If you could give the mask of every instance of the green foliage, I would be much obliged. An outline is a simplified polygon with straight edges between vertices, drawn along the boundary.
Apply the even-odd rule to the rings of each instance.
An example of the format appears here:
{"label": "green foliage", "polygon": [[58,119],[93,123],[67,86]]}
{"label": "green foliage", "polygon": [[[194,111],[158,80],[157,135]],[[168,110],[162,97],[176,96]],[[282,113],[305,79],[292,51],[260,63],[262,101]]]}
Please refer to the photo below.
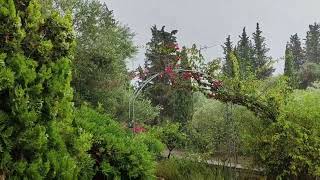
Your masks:
{"label": "green foliage", "polygon": [[[178,52],[176,48],[176,43],[177,43],[175,35],[176,35],[177,31],[169,32],[165,31],[165,26],[159,29],[155,26],[151,28],[152,36],[151,41],[147,43],[147,47],[145,65],[145,74],[140,74],[141,78],[143,81],[155,74],[165,72],[167,67],[173,68],[177,65]],[[164,74],[161,76],[159,76],[153,80],[146,86],[145,91],[145,95],[152,100],[153,105],[158,106],[162,109],[160,113],[161,117],[172,117],[172,107],[170,101],[171,97],[173,96],[174,90],[172,87],[172,82],[170,76]]]}
{"label": "green foliage", "polygon": [[233,50],[233,46],[231,40],[230,35],[226,38],[226,42],[224,44],[223,48],[225,57],[224,58],[225,62],[224,63],[223,68],[222,70],[224,75],[228,77],[231,75],[232,69],[232,63],[230,59],[230,54]]}
{"label": "green foliage", "polygon": [[165,148],[165,146],[161,141],[158,131],[158,127],[154,127],[154,128],[147,130],[149,131],[145,133],[141,133],[136,136],[135,139],[140,142],[147,145],[148,149],[149,152],[153,153],[153,155],[159,158],[162,156],[161,154]]}
{"label": "green foliage", "polygon": [[117,122],[112,119],[107,115],[99,113],[87,107],[83,106],[78,110],[76,112],[75,122],[81,132],[89,132],[92,136],[92,143],[89,152],[96,163],[91,165],[95,171],[95,178],[126,179],[152,179],[154,176],[155,161],[154,156],[161,151],[161,144],[154,136],[150,136],[146,134],[140,135],[133,137]]}
{"label": "green foliage", "polygon": [[230,65],[231,67],[231,74],[230,74],[233,79],[237,81],[241,80],[240,79],[240,69],[238,60],[235,55],[233,51],[229,54]]}
{"label": "green foliage", "polygon": [[292,78],[294,72],[292,71],[294,71],[293,67],[294,69],[293,55],[292,51],[287,47],[286,49],[285,58],[285,62],[284,75],[285,75],[290,78]]}
{"label": "green foliage", "polygon": [[206,64],[205,69],[204,69],[206,74],[207,74],[212,77],[217,77],[219,75],[221,68],[221,61],[223,61],[219,58],[215,59],[214,59]]}
{"label": "green foliage", "polygon": [[294,69],[298,71],[300,69],[304,62],[305,61],[304,56],[304,52],[301,45],[301,41],[298,35],[299,34],[295,34],[290,37],[289,48],[291,50],[293,58]]}
{"label": "green foliage", "polygon": [[232,74],[232,62],[230,58],[231,52],[234,52],[238,60],[239,68],[239,72],[241,79],[246,79],[254,75],[258,79],[264,79],[271,76],[275,69],[272,67],[273,63],[270,57],[266,56],[269,50],[267,47],[265,37],[262,36],[262,31],[261,31],[259,23],[257,23],[256,30],[253,34],[253,42],[251,42],[244,27],[243,32],[237,45],[234,48],[229,35],[226,40],[223,47],[225,58],[224,57],[225,62],[223,66],[222,70],[225,76],[230,77]]}
{"label": "green foliage", "polygon": [[72,123],[73,119],[73,92],[70,85],[71,77],[71,64],[75,45],[71,19],[69,15],[61,16],[55,11],[45,16],[41,13],[41,7],[37,0],[16,1],[15,0],[0,1],[1,12],[0,17],[0,75],[0,127],[1,131],[0,146],[0,168],[3,174],[11,179],[78,179],[79,171],[86,171],[78,163],[80,158],[84,164],[87,160],[86,149],[75,146],[74,144],[85,136],[76,136]]}
{"label": "green foliage", "polygon": [[264,79],[271,76],[275,69],[272,66],[272,62],[268,56],[267,58],[267,53],[269,50],[266,45],[265,40],[266,39],[262,36],[262,32],[260,29],[259,23],[257,23],[256,30],[254,34],[253,32],[254,48],[254,62],[253,67],[257,78],[260,79]]}
{"label": "green foliage", "polygon": [[166,146],[169,151],[168,158],[170,158],[171,154],[171,153],[175,148],[180,147],[186,142],[186,134],[182,132],[180,128],[182,126],[178,123],[174,123],[168,122],[167,123],[162,126],[162,127],[158,129],[158,138],[159,136],[161,140]]}
{"label": "green foliage", "polygon": [[[134,96],[133,90],[118,89],[116,92],[109,92],[110,94],[114,94],[114,96],[112,97],[107,97],[108,101],[112,102],[109,106],[108,104],[108,109],[114,109],[112,110],[117,113],[113,114],[119,119],[117,120],[124,122],[128,122],[129,112],[128,110],[130,101]],[[134,121],[136,122],[149,124],[153,124],[155,119],[159,116],[160,112],[160,111],[159,107],[155,106],[153,106],[152,102],[142,94],[141,94],[135,99],[134,104]],[[132,100],[131,103],[133,103]]]}
{"label": "green foliage", "polygon": [[76,49],[73,76],[72,85],[75,91],[75,102],[77,106],[81,104],[85,101],[97,107],[99,103],[110,114],[118,118],[123,119],[119,115],[128,110],[128,106],[124,106],[123,102],[128,101],[127,97],[131,92],[128,91],[129,87],[129,79],[126,67],[126,60],[134,55],[136,49],[132,42],[133,34],[128,27],[121,25],[113,16],[112,11],[108,9],[107,5],[95,0],[74,0],[70,1],[62,0],[50,0],[43,3],[53,3],[55,8],[59,9],[63,12],[72,12],[74,21],[73,26],[76,32],[76,41],[77,45]]}
{"label": "green foliage", "polygon": [[309,25],[309,30],[307,33],[306,39],[305,56],[305,61],[311,63],[320,63],[320,25],[316,23]]}
{"label": "green foliage", "polygon": [[252,46],[253,46],[249,36],[247,35],[246,30],[247,29],[243,28],[243,31],[240,37],[240,39],[237,46],[236,51],[237,58],[239,59],[240,70],[241,74],[241,79],[245,79],[249,77],[248,76],[254,72],[253,69],[254,57],[254,51]]}
{"label": "green foliage", "polygon": [[234,146],[239,154],[249,154],[251,150],[250,148],[257,134],[265,126],[262,121],[258,118],[250,111],[244,107],[235,105],[232,105],[232,109],[227,109],[227,105],[218,101],[205,98],[201,93],[195,93],[195,112],[193,116],[193,120],[189,123],[188,133],[191,143],[190,145],[192,149],[203,153],[218,154],[223,155],[223,152],[227,153],[230,149],[229,148],[230,142],[234,143]]}
{"label": "green foliage", "polygon": [[281,114],[277,122],[273,124],[263,132],[263,136],[259,140],[256,151],[258,155],[257,159],[261,164],[262,166],[266,167],[267,173],[273,176],[284,177],[289,178],[298,177],[299,179],[308,177],[309,176],[319,176],[319,168],[320,161],[319,156],[320,142],[319,129],[320,125],[318,120],[319,118],[319,107],[320,94],[318,89],[311,89],[313,90],[301,91],[295,91],[291,96],[288,102],[281,110]]}
{"label": "green foliage", "polygon": [[186,180],[184,179],[192,180],[197,180],[218,179],[232,179],[234,178],[232,174],[226,170],[221,168],[206,164],[205,162],[197,162],[186,159],[176,159],[172,158],[172,159],[162,161],[158,163],[157,168],[157,176],[165,179],[172,180]]}
{"label": "green foliage", "polygon": [[306,88],[312,85],[312,83],[320,79],[320,64],[312,63],[304,63],[299,73],[299,75],[301,79],[301,86],[302,88]]}
{"label": "green foliage", "polygon": [[285,63],[284,74],[289,80],[289,85],[294,88],[297,87],[298,82],[297,81],[297,75],[296,77],[297,72],[294,66],[294,58],[292,50],[287,46],[285,56]]}

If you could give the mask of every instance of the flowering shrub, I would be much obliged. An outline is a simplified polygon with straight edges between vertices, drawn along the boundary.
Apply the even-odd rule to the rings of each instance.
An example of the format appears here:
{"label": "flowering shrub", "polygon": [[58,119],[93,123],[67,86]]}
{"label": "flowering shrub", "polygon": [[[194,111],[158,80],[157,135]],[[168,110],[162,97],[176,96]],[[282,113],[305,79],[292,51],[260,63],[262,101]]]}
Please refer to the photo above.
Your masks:
{"label": "flowering shrub", "polygon": [[135,124],[133,128],[132,129],[133,133],[141,133],[146,132],[146,129],[141,125]]}

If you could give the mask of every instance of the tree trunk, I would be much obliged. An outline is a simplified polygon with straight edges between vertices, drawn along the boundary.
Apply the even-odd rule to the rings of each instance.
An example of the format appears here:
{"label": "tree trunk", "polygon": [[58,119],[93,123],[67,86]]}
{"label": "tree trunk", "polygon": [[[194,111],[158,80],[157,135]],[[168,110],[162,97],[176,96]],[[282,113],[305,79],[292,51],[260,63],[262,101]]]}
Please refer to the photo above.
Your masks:
{"label": "tree trunk", "polygon": [[6,178],[5,179],[5,175],[4,171],[0,170],[0,180],[5,180]]}
{"label": "tree trunk", "polygon": [[[169,159],[171,155],[172,150],[169,150],[169,152],[167,158]],[[0,180],[1,180],[1,179],[0,178]]]}

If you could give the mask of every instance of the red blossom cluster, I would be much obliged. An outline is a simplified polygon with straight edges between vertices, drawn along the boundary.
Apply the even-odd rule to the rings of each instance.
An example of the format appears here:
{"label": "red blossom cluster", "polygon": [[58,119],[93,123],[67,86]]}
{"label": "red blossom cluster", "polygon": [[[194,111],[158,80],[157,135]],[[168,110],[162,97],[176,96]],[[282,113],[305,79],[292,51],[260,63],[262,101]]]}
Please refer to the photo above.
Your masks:
{"label": "red blossom cluster", "polygon": [[179,45],[176,43],[172,43],[174,44],[170,44],[168,47],[176,50],[180,50]]}
{"label": "red blossom cluster", "polygon": [[201,75],[199,73],[195,73],[194,72],[193,77],[196,81],[199,81],[201,79]]}
{"label": "red blossom cluster", "polygon": [[183,78],[186,80],[190,80],[192,77],[193,76],[191,72],[184,72],[183,74]]}
{"label": "red blossom cluster", "polygon": [[177,44],[175,44],[175,48],[174,46],[175,50],[180,50],[179,45]]}
{"label": "red blossom cluster", "polygon": [[136,133],[141,133],[146,132],[146,129],[143,127],[139,125],[135,125],[132,129],[133,132]]}
{"label": "red blossom cluster", "polygon": [[211,87],[215,90],[218,90],[222,85],[222,81],[218,80],[216,80],[211,83]]}
{"label": "red blossom cluster", "polygon": [[176,73],[174,71],[172,66],[170,66],[172,65],[168,66],[165,68],[165,72],[170,78],[171,79],[175,79],[176,75]]}

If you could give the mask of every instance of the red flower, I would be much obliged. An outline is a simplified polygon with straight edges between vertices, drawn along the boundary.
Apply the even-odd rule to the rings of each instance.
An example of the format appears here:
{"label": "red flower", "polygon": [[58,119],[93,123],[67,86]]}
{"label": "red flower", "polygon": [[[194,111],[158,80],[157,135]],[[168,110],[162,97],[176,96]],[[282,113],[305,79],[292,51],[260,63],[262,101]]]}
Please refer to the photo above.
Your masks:
{"label": "red flower", "polygon": [[165,73],[169,74],[173,73],[173,69],[172,66],[167,66],[165,69]]}
{"label": "red flower", "polygon": [[146,129],[143,127],[139,125],[135,125],[137,126],[133,127],[132,131],[135,133],[139,133],[146,132]]}
{"label": "red flower", "polygon": [[216,90],[220,88],[222,86],[222,82],[220,80],[216,80],[212,82],[211,87]]}
{"label": "red flower", "polygon": [[192,73],[190,72],[184,72],[183,74],[183,78],[186,80],[190,80],[192,76]]}
{"label": "red flower", "polygon": [[176,42],[174,49],[175,47],[175,50],[180,50],[179,46]]}

